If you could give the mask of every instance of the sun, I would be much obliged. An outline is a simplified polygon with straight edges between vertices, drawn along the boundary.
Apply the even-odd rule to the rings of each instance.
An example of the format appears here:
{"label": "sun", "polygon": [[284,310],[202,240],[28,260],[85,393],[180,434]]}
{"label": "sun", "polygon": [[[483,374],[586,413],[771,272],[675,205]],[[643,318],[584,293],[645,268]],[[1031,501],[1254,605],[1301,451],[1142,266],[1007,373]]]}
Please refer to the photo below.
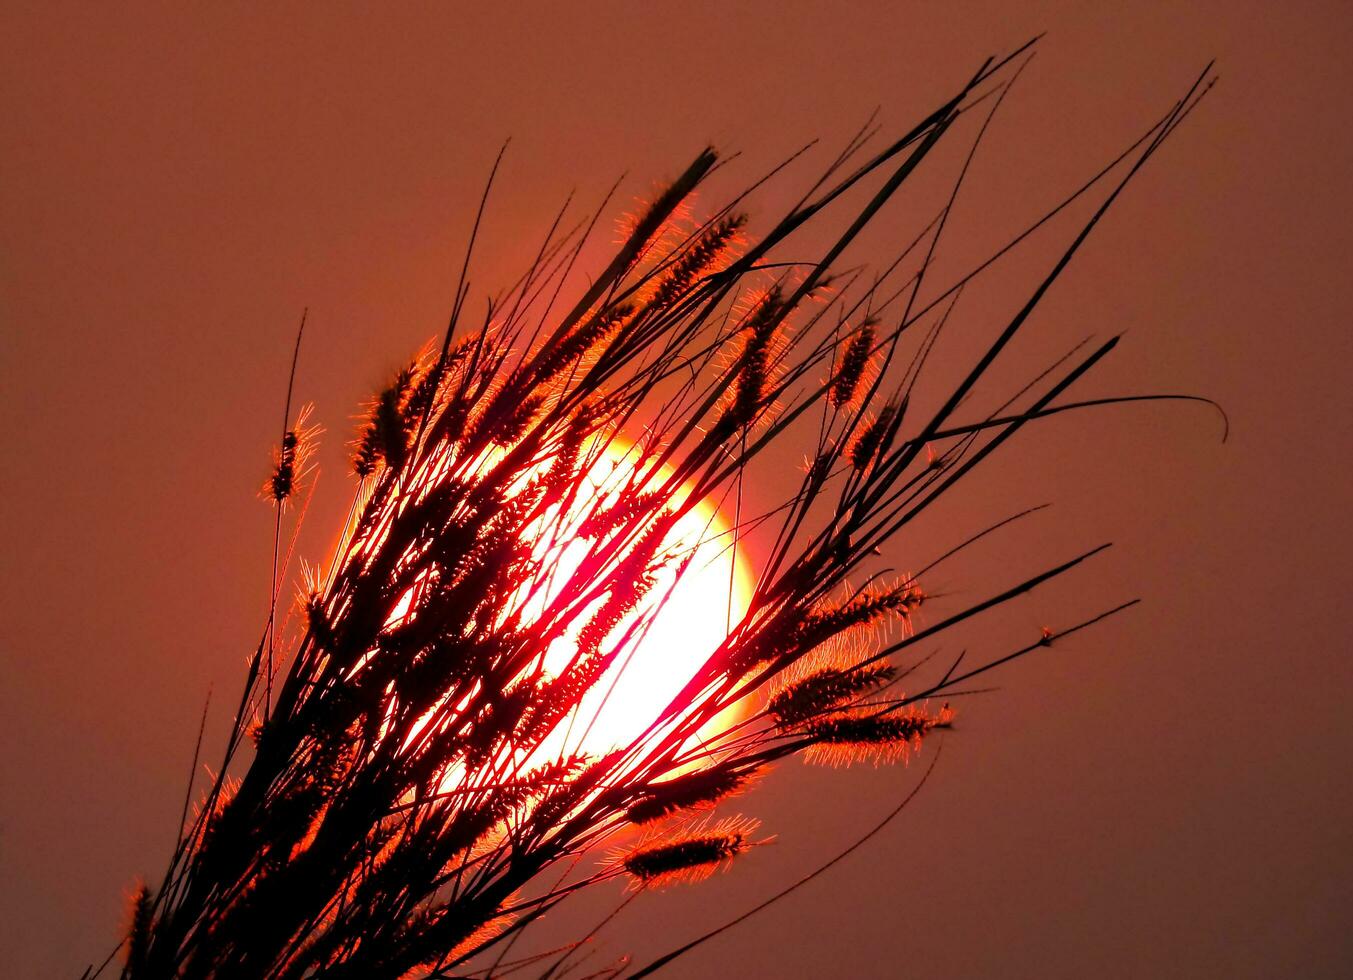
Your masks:
{"label": "sun", "polygon": [[[532,755],[536,760],[581,752],[594,757],[631,743],[645,732],[657,716],[705,664],[747,610],[754,582],[745,542],[735,541],[731,519],[712,500],[699,500],[679,518],[663,540],[659,551],[680,557],[656,573],[654,586],[600,645],[607,653],[631,630],[636,639],[620,650],[614,663],[583,698],[577,708]],[[590,460],[575,496],[543,517],[532,540],[533,555],[549,577],[533,586],[520,608],[527,618],[551,602],[587,557],[593,545],[580,531],[587,515],[615,504],[626,496],[658,488],[674,475],[670,467],[649,468],[642,460],[638,445],[615,436],[586,447],[581,457]],[[577,652],[576,631],[556,640],[543,657],[543,671],[554,676],[566,669]],[[675,506],[686,502],[688,490],[679,490],[670,499]],[[730,722],[727,712],[712,724],[712,728]]]}
{"label": "sun", "polygon": [[[711,500],[689,501],[689,487],[663,493],[675,508],[690,503],[661,542],[659,553],[675,557],[655,572],[653,586],[600,644],[600,653],[616,653],[615,659],[574,708],[532,750],[510,745],[504,750],[525,768],[580,754],[596,759],[643,736],[659,714],[695,676],[746,613],[755,582],[745,542],[735,539],[732,519]],[[669,466],[649,466],[637,444],[613,435],[591,440],[578,455],[586,463],[576,486],[562,501],[551,505],[521,531],[532,552],[534,572],[503,605],[502,615],[532,622],[551,605],[593,552],[595,541],[585,530],[588,517],[669,482],[674,472]],[[528,672],[542,681],[561,675],[577,657],[579,628],[592,612],[591,606],[541,654]],[[544,460],[520,472],[508,495],[519,493],[548,473],[552,461]],[[735,704],[708,722],[699,735],[705,739],[738,720],[745,710]],[[389,621],[394,624],[410,616],[416,585],[397,604]],[[488,450],[475,468],[482,474],[490,471],[507,453],[503,449]],[[463,762],[455,761],[446,772],[445,783],[454,787],[464,778]],[[438,709],[432,708],[407,737],[410,745]]]}

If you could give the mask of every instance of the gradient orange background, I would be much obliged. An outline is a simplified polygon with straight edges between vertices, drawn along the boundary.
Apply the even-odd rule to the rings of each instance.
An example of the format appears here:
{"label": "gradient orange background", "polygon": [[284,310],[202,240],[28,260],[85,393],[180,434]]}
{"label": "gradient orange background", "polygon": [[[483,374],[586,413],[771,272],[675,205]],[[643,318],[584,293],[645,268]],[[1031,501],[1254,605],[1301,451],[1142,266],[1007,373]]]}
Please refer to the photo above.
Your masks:
{"label": "gradient orange background", "polygon": [[[951,273],[1034,217],[1157,117],[1214,55],[1224,80],[1112,214],[1011,354],[1008,377],[1028,375],[1082,334],[1128,331],[1120,353],[1078,393],[1187,389],[1220,399],[1233,416],[1229,445],[1203,409],[1120,409],[1048,422],[983,472],[903,548],[899,562],[915,566],[987,518],[1050,499],[1053,513],[947,568],[930,587],[971,598],[1086,545],[1119,542],[1080,577],[1023,601],[960,639],[977,654],[1001,654],[1025,637],[1136,594],[1144,606],[1000,675],[1001,692],[968,702],[931,784],[907,814],[865,852],[671,971],[686,977],[1337,976],[1347,967],[1353,874],[1348,576],[1350,488],[1350,111],[1353,10],[1346,3],[1224,3],[983,3],[536,4],[493,13],[490,5],[128,6],[5,3],[0,14],[0,371],[5,404],[0,725],[0,972],[13,977],[74,976],[114,942],[134,875],[159,873],[168,857],[202,700],[214,689],[217,733],[266,603],[271,517],[253,493],[266,474],[296,319],[312,309],[299,386],[326,426],[321,483],[301,550],[318,558],[347,499],[341,451],[354,407],[400,358],[442,327],[481,181],[503,137],[513,136],[474,279],[477,298],[512,280],[569,189],[591,203],[625,170],[625,202],[677,170],[706,142],[744,151],[748,179],[811,136],[836,147],[877,104],[894,132],[946,97],[986,55],[1051,32],[993,130],[955,219]],[[894,805],[917,769],[825,771],[792,764],[743,802],[779,840],[704,886],[637,902],[605,936],[609,956],[632,949],[641,961],[747,907],[831,854]],[[1065,224],[963,306],[969,318],[945,354],[957,365],[1066,235]],[[919,212],[900,208],[857,257],[901,240]],[[596,917],[587,904],[545,937]]]}

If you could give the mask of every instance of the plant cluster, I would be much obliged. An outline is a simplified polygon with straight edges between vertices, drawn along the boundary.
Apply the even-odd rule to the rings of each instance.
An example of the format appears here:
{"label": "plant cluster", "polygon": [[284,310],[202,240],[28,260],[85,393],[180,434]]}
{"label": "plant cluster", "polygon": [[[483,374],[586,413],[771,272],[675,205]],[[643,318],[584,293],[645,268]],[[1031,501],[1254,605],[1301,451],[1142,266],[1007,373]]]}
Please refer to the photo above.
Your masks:
{"label": "plant cluster", "polygon": [[[639,890],[708,873],[759,843],[754,822],[706,814],[784,757],[801,754],[834,762],[905,757],[952,720],[945,698],[975,676],[1101,618],[1105,613],[976,666],[932,664],[917,644],[1066,572],[1098,549],[1073,557],[933,623],[918,620],[927,602],[923,576],[879,573],[878,552],[1032,419],[1091,404],[1062,398],[1117,342],[1079,349],[976,418],[956,418],[1111,202],[1202,96],[1202,80],[1136,143],[1046,217],[1096,191],[1101,204],[980,358],[937,405],[915,405],[914,388],[969,276],[935,289],[928,275],[953,198],[883,270],[837,269],[843,252],[962,119],[989,121],[1017,73],[1015,57],[985,64],[954,96],[902,136],[873,151],[875,127],[865,126],[786,214],[753,237],[741,194],[700,221],[689,216],[692,193],[722,162],[707,149],[633,219],[624,240],[585,288],[571,286],[604,207],[571,233],[556,222],[524,277],[471,323],[463,274],[445,338],[409,362],[372,401],[351,453],[357,491],[337,554],[311,577],[299,601],[304,627],[287,643],[273,613],[249,669],[222,760],[159,885],[138,892],[124,951],[124,978],[494,976],[529,968],[557,975],[569,955],[511,960],[511,946],[531,923],[581,888],[625,877]],[[746,608],[729,606],[727,636],[635,736],[600,749],[587,732],[671,591],[714,552],[736,551],[752,533],[764,543]],[[801,439],[807,460],[780,501],[693,539],[680,529],[711,500],[729,510],[750,464],[785,439]],[[265,494],[280,507],[303,489],[312,428],[289,420]],[[780,246],[858,191],[869,195],[813,261],[783,261]],[[1013,519],[1005,516],[943,557]]]}

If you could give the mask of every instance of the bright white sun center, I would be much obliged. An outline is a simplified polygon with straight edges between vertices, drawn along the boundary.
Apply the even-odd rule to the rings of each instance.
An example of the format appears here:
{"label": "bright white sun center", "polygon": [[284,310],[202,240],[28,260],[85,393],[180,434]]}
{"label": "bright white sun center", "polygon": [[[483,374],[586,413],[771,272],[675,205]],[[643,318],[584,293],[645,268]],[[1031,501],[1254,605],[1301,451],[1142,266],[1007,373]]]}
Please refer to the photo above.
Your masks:
{"label": "bright white sun center", "polygon": [[[677,520],[657,551],[668,560],[655,572],[653,586],[600,644],[600,652],[617,654],[611,665],[533,751],[510,748],[518,763],[529,767],[580,753],[596,758],[639,739],[712,655],[746,611],[754,582],[743,548],[735,543],[730,522],[711,501],[697,501]],[[558,597],[598,543],[582,533],[585,519],[641,492],[659,490],[673,474],[669,467],[655,468],[641,462],[637,446],[616,438],[587,445],[580,456],[588,463],[574,491],[525,528],[538,572],[506,601],[506,613],[518,613],[527,623],[537,619]],[[526,673],[543,681],[560,676],[576,660],[578,630],[602,601],[598,598]],[[520,474],[508,491],[509,500],[550,471],[548,459]],[[742,712],[734,706],[709,723],[701,734],[706,737],[735,720]],[[409,615],[413,589],[394,610],[392,623]],[[463,763],[456,762],[447,772],[446,783],[457,784],[464,778]],[[497,449],[479,464],[485,474],[507,454]],[[669,496],[668,503],[679,508],[689,497],[684,488]]]}
{"label": "bright white sun center", "polygon": [[[706,662],[746,611],[753,583],[743,547],[735,547],[730,523],[711,501],[699,501],[677,521],[658,551],[672,557],[656,574],[653,587],[601,644],[602,652],[611,652],[632,629],[635,639],[623,645],[611,667],[585,695],[577,708],[532,755],[535,762],[580,751],[596,757],[637,739]],[[639,481],[638,472],[649,473],[635,446],[616,439],[583,452],[592,460],[571,503],[550,510],[534,530],[533,551],[545,579],[518,602],[528,620],[550,604],[596,545],[578,532],[585,517],[635,493],[659,488],[672,474],[666,466]],[[576,631],[554,642],[543,658],[543,670],[555,677],[567,669],[577,652]],[[672,504],[682,504],[685,493],[680,491]]]}

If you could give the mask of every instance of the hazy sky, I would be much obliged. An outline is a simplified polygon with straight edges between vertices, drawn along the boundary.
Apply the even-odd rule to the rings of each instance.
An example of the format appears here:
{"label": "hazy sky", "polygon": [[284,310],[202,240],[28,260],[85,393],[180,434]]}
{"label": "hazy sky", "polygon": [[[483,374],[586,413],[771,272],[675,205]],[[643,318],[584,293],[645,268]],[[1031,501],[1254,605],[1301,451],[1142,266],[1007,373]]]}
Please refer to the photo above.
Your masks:
{"label": "hazy sky", "polygon": [[[673,968],[677,977],[1336,977],[1348,969],[1353,891],[1353,679],[1347,618],[1350,488],[1350,204],[1353,10],[1347,3],[763,3],[455,5],[74,5],[0,4],[0,383],[6,416],[0,669],[0,972],[16,977],[73,976],[115,943],[135,876],[161,873],[170,851],[202,701],[214,690],[216,733],[264,615],[272,517],[254,493],[266,474],[296,320],[312,311],[299,385],[325,427],[324,471],[300,550],[318,559],[349,493],[341,454],[356,406],[402,357],[442,328],[481,182],[503,138],[513,137],[474,277],[476,298],[511,282],[569,191],[595,202],[622,172],[624,203],[676,172],[707,142],[741,153],[736,180],[750,179],[813,136],[835,147],[875,109],[893,134],[948,97],[985,57],[1049,31],[977,158],[942,268],[956,270],[1030,221],[1157,119],[1213,57],[1222,82],[1122,200],[1010,355],[1009,377],[1027,377],[1081,336],[1127,332],[1121,350],[1080,392],[1192,391],[1219,399],[1232,417],[1229,444],[1207,410],[1150,406],[1048,421],[993,464],[898,554],[914,568],[984,522],[1033,503],[1055,502],[1036,522],[945,568],[933,589],[971,598],[1103,540],[1117,545],[1074,581],[1030,597],[945,647],[991,657],[1125,597],[1142,596],[1141,608],[1003,672],[998,692],[967,701],[931,783],[896,825],[828,875]],[[790,764],[738,804],[778,840],[702,886],[642,898],[604,935],[606,955],[652,956],[758,901],[846,845],[913,785],[919,768],[823,770]],[[960,364],[1074,227],[1063,222],[970,299],[947,356]],[[881,259],[933,202],[904,203],[851,259]],[[586,904],[565,923],[590,922],[605,904]]]}

